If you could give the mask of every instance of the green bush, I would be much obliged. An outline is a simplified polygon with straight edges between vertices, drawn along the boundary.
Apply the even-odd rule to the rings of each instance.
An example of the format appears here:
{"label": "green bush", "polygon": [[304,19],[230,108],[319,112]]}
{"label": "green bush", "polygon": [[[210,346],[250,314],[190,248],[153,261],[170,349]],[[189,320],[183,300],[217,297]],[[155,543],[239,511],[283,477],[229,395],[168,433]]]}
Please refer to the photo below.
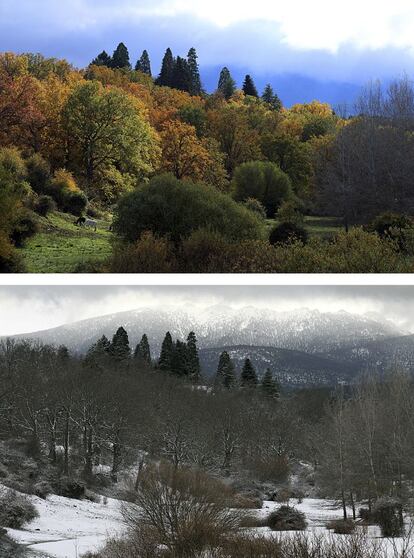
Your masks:
{"label": "green bush", "polygon": [[127,241],[134,242],[146,231],[150,231],[155,235],[162,237],[168,235],[173,242],[178,243],[200,228],[209,228],[216,231],[226,238],[234,240],[257,239],[263,235],[263,225],[259,218],[250,211],[213,187],[202,183],[196,183],[186,180],[181,181],[170,175],[163,175],[153,178],[148,184],[142,184],[138,189],[122,197],[115,211],[114,230]]}
{"label": "green bush", "polygon": [[38,517],[38,513],[35,507],[28,498],[11,490],[8,490],[0,495],[0,524],[5,527],[16,529],[21,528],[24,524],[29,522]]}
{"label": "green bush", "polygon": [[263,219],[266,219],[266,210],[262,203],[258,200],[254,198],[249,198],[244,202],[244,206],[251,211],[255,213],[260,217]]}
{"label": "green bush", "polygon": [[13,223],[13,227],[11,232],[10,237],[13,242],[17,247],[21,247],[26,239],[31,237],[38,231],[38,227],[32,211],[23,209],[19,211]]}
{"label": "green bush", "polygon": [[286,222],[278,225],[270,231],[269,240],[270,244],[274,245],[279,244],[289,243],[294,241],[298,241],[306,245],[308,238],[308,233],[304,228],[297,224],[293,223]]}
{"label": "green bush", "polygon": [[366,229],[371,232],[375,232],[383,239],[391,239],[396,243],[401,251],[413,254],[412,245],[414,230],[414,223],[412,219],[405,215],[391,212],[387,212],[377,216]]}
{"label": "green bush", "polygon": [[52,197],[47,195],[43,195],[38,198],[38,199],[35,204],[34,211],[41,216],[45,217],[47,216],[49,212],[56,210],[56,205]]}
{"label": "green bush", "polygon": [[260,201],[264,205],[268,218],[273,218],[281,203],[292,196],[292,188],[291,181],[287,174],[283,172],[277,164],[269,162],[255,161],[241,164],[235,171],[233,179],[233,184],[235,192],[235,200],[244,202],[249,198],[254,198]]}
{"label": "green bush", "polygon": [[47,190],[48,185],[51,177],[49,164],[44,160],[42,156],[38,154],[34,154],[26,161],[27,175],[27,179],[30,185],[35,192],[39,194],[44,194]]}
{"label": "green bush", "polygon": [[86,208],[88,201],[86,195],[82,192],[76,192],[66,191],[62,206],[63,211],[70,213],[76,216],[81,216],[84,212]]}
{"label": "green bush", "polygon": [[272,531],[301,531],[306,529],[307,525],[305,514],[290,506],[285,505],[270,513],[266,520],[266,524]]}

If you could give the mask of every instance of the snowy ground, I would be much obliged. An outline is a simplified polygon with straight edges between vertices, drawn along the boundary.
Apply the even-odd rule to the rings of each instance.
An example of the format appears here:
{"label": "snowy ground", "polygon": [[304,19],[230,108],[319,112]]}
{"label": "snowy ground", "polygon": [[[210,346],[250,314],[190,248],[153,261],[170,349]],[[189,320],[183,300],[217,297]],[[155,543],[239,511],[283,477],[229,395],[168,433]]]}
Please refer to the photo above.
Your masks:
{"label": "snowy ground", "polygon": [[[113,499],[108,499],[107,504],[73,500],[57,496],[49,496],[46,501],[34,496],[29,496],[39,512],[39,518],[33,521],[22,530],[8,529],[8,533],[18,542],[27,546],[35,558],[79,558],[88,551],[97,550],[104,545],[107,538],[123,534],[124,527],[121,514],[121,502]],[[325,526],[329,520],[342,518],[342,511],[333,501],[316,499],[305,499],[299,504],[295,499],[289,503],[305,514],[308,522],[308,531],[312,533],[330,535]],[[265,501],[262,509],[258,511],[259,517],[264,517],[273,510],[278,508],[281,504]],[[379,530],[373,526],[368,533],[371,538],[376,540],[379,536]],[[391,541],[383,541],[389,550],[389,557],[393,556],[392,545]],[[258,528],[258,532],[272,534],[267,528]],[[397,541],[400,546],[403,542]]]}
{"label": "snowy ground", "polygon": [[109,498],[106,506],[102,503],[97,504],[86,500],[73,500],[57,496],[49,496],[46,501],[31,495],[30,499],[35,505],[39,513],[39,518],[27,525],[24,530],[8,529],[9,535],[18,542],[27,546],[34,554],[38,558],[52,557],[57,558],[78,558],[87,551],[94,551],[103,546],[108,536],[115,536],[122,533],[124,529],[120,510],[121,502]]}

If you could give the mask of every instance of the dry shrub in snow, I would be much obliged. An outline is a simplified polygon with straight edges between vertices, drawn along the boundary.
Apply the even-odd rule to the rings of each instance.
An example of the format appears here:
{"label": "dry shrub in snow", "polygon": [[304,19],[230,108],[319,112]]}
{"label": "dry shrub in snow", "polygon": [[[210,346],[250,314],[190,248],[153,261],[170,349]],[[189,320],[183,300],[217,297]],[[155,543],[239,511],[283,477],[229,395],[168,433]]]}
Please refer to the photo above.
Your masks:
{"label": "dry shrub in snow", "polygon": [[28,498],[11,490],[8,490],[0,494],[0,526],[17,529],[21,528],[24,524],[33,520],[38,517],[38,513],[35,507]]}

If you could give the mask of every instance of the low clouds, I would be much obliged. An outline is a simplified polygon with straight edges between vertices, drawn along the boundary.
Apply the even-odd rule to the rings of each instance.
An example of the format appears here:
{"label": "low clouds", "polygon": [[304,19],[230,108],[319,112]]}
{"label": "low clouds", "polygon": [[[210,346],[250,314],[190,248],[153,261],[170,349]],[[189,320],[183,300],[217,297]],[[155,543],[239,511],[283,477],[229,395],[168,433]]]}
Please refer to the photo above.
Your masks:
{"label": "low clouds", "polygon": [[[239,80],[244,72],[254,73],[260,87],[268,80],[278,86],[278,77],[295,74],[320,82],[361,85],[370,79],[382,78],[386,80],[403,72],[414,73],[414,5],[411,0],[395,0],[391,2],[367,0],[349,0],[345,3],[324,0],[279,2],[272,0],[258,0],[251,2],[236,0],[134,0],[64,0],[22,0],[17,4],[9,0],[0,0],[0,50],[29,51],[40,51],[50,56],[65,57],[79,66],[84,66],[103,48],[111,52],[119,41],[126,42],[135,61],[144,48],[149,50],[156,72],[167,45],[171,46],[176,53],[185,55],[191,46],[197,47],[207,89],[215,88],[219,67],[229,65]],[[287,86],[285,96],[288,103],[301,98],[290,99]]]}
{"label": "low clouds", "polygon": [[414,287],[377,287],[303,286],[246,287],[242,286],[196,287],[169,287],[73,286],[28,287],[0,287],[0,336],[34,332],[93,317],[140,308],[167,308],[186,309],[190,314],[217,304],[238,308],[249,306],[285,311],[301,308],[317,309],[323,312],[336,312],[342,310],[358,314],[373,312],[379,315],[380,319],[392,321],[405,330],[414,332]]}

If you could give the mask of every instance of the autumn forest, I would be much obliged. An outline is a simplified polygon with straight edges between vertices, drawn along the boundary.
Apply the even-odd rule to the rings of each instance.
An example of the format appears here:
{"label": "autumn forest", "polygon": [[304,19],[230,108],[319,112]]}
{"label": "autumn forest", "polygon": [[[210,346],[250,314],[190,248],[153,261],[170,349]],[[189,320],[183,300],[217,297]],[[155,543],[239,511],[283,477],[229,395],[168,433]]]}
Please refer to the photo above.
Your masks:
{"label": "autumn forest", "polygon": [[242,84],[237,84],[226,66],[217,77],[217,90],[205,92],[194,47],[183,58],[167,49],[159,72],[155,72],[146,49],[136,61],[122,42],[111,55],[104,51],[82,70],[65,61],[36,54],[0,54],[0,272],[117,272],[121,273],[184,272],[202,273],[219,272],[263,273],[320,272],[411,272],[414,268],[414,191],[414,86],[406,75],[383,87],[378,81],[365,86],[354,106],[333,107],[318,101],[285,107],[277,93],[277,83],[258,91],[253,76],[247,75]]}

